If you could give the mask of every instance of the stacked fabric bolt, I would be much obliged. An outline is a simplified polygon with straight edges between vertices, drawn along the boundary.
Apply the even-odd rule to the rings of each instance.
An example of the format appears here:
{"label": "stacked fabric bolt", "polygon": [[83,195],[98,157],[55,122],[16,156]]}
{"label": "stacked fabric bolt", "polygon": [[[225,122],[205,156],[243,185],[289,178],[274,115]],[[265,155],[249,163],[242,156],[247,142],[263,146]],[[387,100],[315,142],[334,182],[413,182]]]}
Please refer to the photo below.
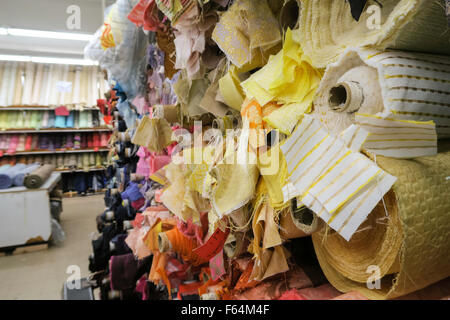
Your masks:
{"label": "stacked fabric bolt", "polygon": [[81,133],[75,134],[71,133],[63,134],[6,134],[0,136],[0,150],[2,150],[9,154],[13,154],[16,152],[43,151],[68,150],[77,150],[94,149],[107,148],[111,133],[107,132],[102,132],[100,133]]}
{"label": "stacked fabric bolt", "polygon": [[[92,272],[108,269],[102,273],[103,298],[148,299],[155,296],[172,299],[392,299],[417,291],[450,276],[447,235],[449,231],[448,200],[444,195],[449,186],[448,152],[450,59],[449,36],[444,1],[404,0],[368,1],[359,13],[354,1],[240,0],[187,1],[117,0],[97,35],[86,48],[87,56],[97,59],[114,84],[108,103],[115,115],[108,170],[109,188],[105,196],[106,211],[96,218],[100,236],[93,243]],[[382,289],[367,290],[367,281],[379,281]],[[369,274],[371,266],[379,266],[379,274]],[[143,261],[148,261],[143,274],[137,271]]]}
{"label": "stacked fabric bolt", "polygon": [[33,110],[27,111],[0,110],[0,130],[17,129],[47,129],[56,128],[60,129],[69,128],[90,128],[103,127],[106,125],[102,116],[97,110],[71,111],[68,116],[55,115],[54,110],[42,111]]}
{"label": "stacked fabric bolt", "polygon": [[81,170],[88,171],[91,169],[103,169],[108,162],[106,152],[84,152],[82,153],[50,154],[18,156],[1,157],[1,163],[5,164],[13,165],[18,164],[33,164],[31,163],[52,164],[60,171],[75,170]]}
{"label": "stacked fabric bolt", "polygon": [[96,66],[77,66],[46,64],[27,62],[5,62],[1,61],[0,66],[1,84],[0,89],[0,106],[55,106],[66,105],[95,106],[97,103],[97,99],[102,99],[107,89],[103,76]]}

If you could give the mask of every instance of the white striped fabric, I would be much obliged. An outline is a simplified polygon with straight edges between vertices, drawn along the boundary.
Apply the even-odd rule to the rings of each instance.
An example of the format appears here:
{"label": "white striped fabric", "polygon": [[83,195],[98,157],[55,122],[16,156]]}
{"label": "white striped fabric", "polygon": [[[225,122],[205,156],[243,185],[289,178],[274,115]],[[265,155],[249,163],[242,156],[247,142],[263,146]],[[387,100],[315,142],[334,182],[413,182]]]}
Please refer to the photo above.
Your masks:
{"label": "white striped fabric", "polygon": [[10,80],[8,84],[7,97],[7,105],[9,106],[13,105],[15,91],[17,72],[18,66],[18,62],[14,61],[16,62],[12,62],[11,69],[11,73]]}
{"label": "white striped fabric", "polygon": [[348,241],[357,229],[397,179],[382,170],[372,161],[358,152],[368,133],[363,129],[353,125],[339,137],[334,137],[329,134],[321,127],[320,122],[309,115],[305,115],[303,121],[281,147],[283,153],[287,162],[289,181],[296,190],[284,190],[284,194],[290,196],[299,196],[303,204],[312,210],[330,226]]}
{"label": "white striped fabric", "polygon": [[49,105],[50,96],[51,86],[50,84],[54,66],[53,64],[49,65],[46,65],[45,68],[44,83],[42,91],[42,99],[40,99],[40,104],[45,106]]}
{"label": "white striped fabric", "polygon": [[13,103],[11,104],[15,105],[19,105],[21,104],[22,92],[23,89],[22,84],[22,79],[24,67],[24,62],[20,62],[18,65],[16,73],[16,80],[14,94]]}
{"label": "white striped fabric", "polygon": [[45,65],[43,64],[38,64],[37,67],[34,84],[33,85],[32,95],[31,104],[35,105],[39,105],[40,96],[42,95],[42,89],[44,77],[44,71]]}
{"label": "white striped fabric", "polygon": [[423,122],[402,120],[398,120],[391,117],[383,118],[379,116],[363,114],[356,114],[355,119],[356,123],[370,133],[370,135],[364,144],[363,148],[372,153],[388,157],[401,158],[411,158],[425,156],[431,156],[437,154],[437,140],[436,127],[434,121]]}
{"label": "white striped fabric", "polygon": [[33,84],[35,72],[35,66],[32,62],[28,62],[26,63],[25,72],[25,79],[23,92],[22,99],[22,105],[30,105],[31,103]]}
{"label": "white striped fabric", "polygon": [[3,66],[3,70],[2,75],[0,86],[0,106],[7,106],[8,85],[10,77],[11,67],[11,62],[5,62]]}
{"label": "white striped fabric", "polygon": [[81,67],[79,67],[77,66],[75,70],[75,77],[73,87],[73,103],[75,104],[79,104],[80,102],[81,81]]}
{"label": "white striped fabric", "polygon": [[395,115],[396,119],[423,121],[434,120],[439,138],[450,137],[450,57],[397,51],[389,51],[379,52],[371,50],[361,50],[360,57],[369,65],[377,68],[379,72],[385,110]]}

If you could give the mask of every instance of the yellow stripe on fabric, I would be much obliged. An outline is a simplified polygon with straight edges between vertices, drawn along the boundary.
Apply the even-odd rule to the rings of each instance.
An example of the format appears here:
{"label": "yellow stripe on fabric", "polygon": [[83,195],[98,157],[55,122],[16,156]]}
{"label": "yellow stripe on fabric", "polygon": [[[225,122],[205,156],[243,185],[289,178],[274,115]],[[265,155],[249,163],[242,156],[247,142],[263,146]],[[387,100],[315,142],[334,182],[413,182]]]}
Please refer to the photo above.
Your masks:
{"label": "yellow stripe on fabric", "polygon": [[[296,169],[297,169],[300,164],[304,162],[304,160],[308,157],[329,137],[328,133],[322,140],[318,143],[302,158],[298,164],[297,162],[297,164],[292,171],[292,173],[288,176],[289,178]],[[310,139],[312,137],[311,135]]]}
{"label": "yellow stripe on fabric", "polygon": [[391,52],[381,51],[379,52],[378,52],[374,54],[369,55],[368,54],[367,59],[371,59],[379,55],[387,53],[389,53]]}
{"label": "yellow stripe on fabric", "polygon": [[395,141],[427,141],[435,141],[438,139],[383,139],[379,140],[369,140],[366,142],[378,142]]}
{"label": "yellow stripe on fabric", "polygon": [[[371,135],[372,137],[377,136],[385,136],[400,135],[430,135],[435,136],[436,134],[437,133],[432,133],[414,132],[402,132],[394,131],[396,132],[386,133],[371,133]],[[416,128],[419,130],[425,130],[427,129],[421,128]],[[370,139],[367,140],[370,141]],[[385,127],[388,128],[390,127]]]}
{"label": "yellow stripe on fabric", "polygon": [[391,99],[388,101],[394,102],[398,102],[415,103],[419,103],[432,105],[437,106],[450,107],[450,104],[445,103],[441,103],[429,101],[424,100],[410,99]]}
{"label": "yellow stripe on fabric", "polygon": [[[366,195],[353,210],[349,216],[343,223],[340,227],[338,231],[338,233],[341,233],[343,229],[349,222],[357,212],[359,209],[365,202],[369,197],[375,190],[376,189],[376,185],[373,185],[369,192]],[[383,179],[384,177],[386,175],[383,175]]]}
{"label": "yellow stripe on fabric", "polygon": [[392,87],[388,88],[389,91],[398,90],[418,91],[419,91],[439,94],[450,95],[450,92],[446,91],[431,89],[426,88],[422,88],[403,86],[395,86],[397,87]]}
{"label": "yellow stripe on fabric", "polygon": [[331,210],[330,214],[332,214],[332,216],[327,223],[330,224],[335,218],[342,208],[343,205],[352,197],[356,194],[363,188],[371,182],[382,170],[378,170],[364,185],[362,185],[346,199],[339,204],[335,209]]}
{"label": "yellow stripe on fabric", "polygon": [[[369,118],[374,118],[376,119],[390,121],[404,123],[416,124],[426,126],[434,125],[435,124],[433,120],[425,121],[406,120],[402,119],[388,118],[383,118],[379,116],[368,114],[356,113],[356,116],[364,117]],[[398,127],[401,128],[409,128],[407,127]],[[386,126],[387,128],[391,128],[392,127]],[[414,128],[416,127],[412,127],[410,128]]]}
{"label": "yellow stripe on fabric", "polygon": [[450,80],[440,79],[436,78],[424,77],[419,76],[403,75],[386,75],[385,78],[387,79],[400,78],[404,78],[420,80],[424,80],[438,82],[446,83],[450,83]]}
{"label": "yellow stripe on fabric", "polygon": [[344,170],[336,177],[324,188],[317,194],[317,197],[319,197],[338,181],[343,175],[347,174],[349,170],[353,168],[358,162],[362,160],[362,158],[358,158],[350,164],[351,165]]}
{"label": "yellow stripe on fabric", "polygon": [[[303,198],[308,194],[311,189],[312,189],[325,177],[341,162],[342,162],[346,155],[342,156],[337,162],[318,178],[318,180],[309,187],[305,192]],[[316,195],[319,196],[323,193],[323,191],[328,189],[334,182],[344,174],[359,161],[362,159],[360,158],[351,163],[349,167],[347,169],[340,173],[340,175],[334,179],[321,191]]]}
{"label": "yellow stripe on fabric", "polygon": [[[378,63],[382,63],[380,62],[387,59],[401,59],[413,61],[418,62],[416,61],[429,63],[436,64],[446,66],[450,66],[450,64],[442,62],[438,62],[425,59],[421,58],[404,57],[400,56],[387,56],[378,61]],[[381,52],[374,55],[372,56],[376,56],[382,53],[387,53],[385,52]]]}
{"label": "yellow stripe on fabric", "polygon": [[[320,127],[310,135],[301,146],[300,146],[292,157],[292,160],[287,164],[290,165],[295,159],[295,158],[297,155],[305,146],[310,139],[315,136],[318,131],[320,131],[321,128]],[[294,170],[298,167],[298,163],[297,166],[291,171],[296,171]],[[295,140],[298,141],[298,140],[299,139]]]}
{"label": "yellow stripe on fabric", "polygon": [[[334,144],[337,139],[337,137],[334,137],[333,141],[316,160],[316,162],[319,162],[330,149]],[[328,167],[333,160],[342,150],[340,149],[331,157],[328,158],[330,159],[328,162],[325,166],[324,169],[328,168]],[[304,177],[304,175],[308,172],[306,171],[300,175],[294,182],[295,183]],[[321,175],[322,173],[318,174]]]}
{"label": "yellow stripe on fabric", "polygon": [[[346,183],[338,190],[325,201],[323,203],[324,206],[328,203],[338,195],[347,187],[356,179],[357,179],[359,175],[363,174],[364,172],[365,171],[370,168],[370,166],[372,165],[368,164],[366,166],[362,168],[354,175],[353,174],[353,178]],[[338,179],[338,177],[335,177],[331,182],[331,184],[335,184]]]}
{"label": "yellow stripe on fabric", "polygon": [[[313,121],[311,121],[308,125],[303,131],[300,135],[301,136],[298,136],[292,144],[290,148],[286,151],[286,155],[291,152],[292,148],[294,147],[297,142],[304,134],[310,127],[313,123]],[[295,130],[299,130],[300,127],[299,127]]]}
{"label": "yellow stripe on fabric", "polygon": [[[350,149],[352,145],[354,140],[356,137],[358,133],[361,128],[361,127],[358,126],[353,135],[348,145],[347,145]],[[361,143],[364,144],[364,143],[365,142]]]}
{"label": "yellow stripe on fabric", "polygon": [[419,115],[431,117],[446,118],[450,118],[450,116],[446,115],[433,114],[417,112],[409,111],[400,111],[391,109],[390,111],[395,114],[408,115],[413,115],[411,116]]}
{"label": "yellow stripe on fabric", "polygon": [[450,71],[426,67],[412,65],[398,64],[383,64],[383,67],[397,67],[408,68],[424,70],[429,71],[439,72],[446,73],[450,73]]}
{"label": "yellow stripe on fabric", "polygon": [[372,150],[382,150],[399,149],[416,149],[421,148],[425,149],[436,148],[436,144],[435,146],[408,146],[404,147],[400,146],[396,146],[380,148],[371,147],[367,147],[367,149]]}

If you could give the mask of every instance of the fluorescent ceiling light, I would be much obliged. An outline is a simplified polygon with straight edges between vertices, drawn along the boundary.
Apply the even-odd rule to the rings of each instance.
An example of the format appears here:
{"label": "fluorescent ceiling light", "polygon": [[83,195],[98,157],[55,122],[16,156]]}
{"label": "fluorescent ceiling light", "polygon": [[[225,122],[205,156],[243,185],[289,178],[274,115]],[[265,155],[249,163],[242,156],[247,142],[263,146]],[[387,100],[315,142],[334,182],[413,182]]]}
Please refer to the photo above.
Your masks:
{"label": "fluorescent ceiling light", "polygon": [[37,63],[43,63],[60,64],[81,65],[98,65],[98,62],[90,60],[84,59],[78,59],[64,58],[44,57],[31,57],[31,61]]}
{"label": "fluorescent ceiling light", "polygon": [[20,61],[40,63],[56,64],[69,65],[98,65],[98,62],[90,60],[84,59],[59,58],[55,57],[39,57],[35,56],[9,55],[0,55],[0,60],[5,61]]}
{"label": "fluorescent ceiling light", "polygon": [[31,57],[30,56],[12,55],[0,55],[0,61],[27,61],[25,62],[31,61]]}
{"label": "fluorescent ceiling light", "polygon": [[32,37],[54,39],[72,40],[81,41],[90,41],[94,36],[90,34],[74,33],[60,32],[44,31],[27,29],[5,28],[0,28],[0,35],[6,35],[26,37]]}

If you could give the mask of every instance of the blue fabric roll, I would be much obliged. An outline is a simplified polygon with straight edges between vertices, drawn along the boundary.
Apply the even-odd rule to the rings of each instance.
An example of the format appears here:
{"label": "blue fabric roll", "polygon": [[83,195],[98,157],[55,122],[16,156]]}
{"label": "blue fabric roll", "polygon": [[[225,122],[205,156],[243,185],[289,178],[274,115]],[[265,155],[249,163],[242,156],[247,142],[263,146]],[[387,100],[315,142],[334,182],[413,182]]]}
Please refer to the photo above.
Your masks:
{"label": "blue fabric roll", "polygon": [[66,120],[66,127],[69,128],[73,128],[74,126],[74,111],[71,111],[69,115]]}
{"label": "blue fabric roll", "polygon": [[26,174],[30,173],[38,168],[39,168],[40,164],[36,163],[28,165],[26,167],[22,169],[18,172],[17,173],[13,179],[13,185],[16,186],[23,186],[24,180]]}
{"label": "blue fabric roll", "polygon": [[66,116],[56,116],[55,119],[55,128],[66,128]]}
{"label": "blue fabric roll", "polygon": [[54,112],[50,112],[48,122],[47,128],[54,128],[55,126],[55,114]]}
{"label": "blue fabric roll", "polygon": [[17,165],[7,168],[7,169],[0,172],[0,189],[6,189],[12,187],[14,178],[17,174],[19,172],[25,168],[27,166],[24,164],[15,164]]}

